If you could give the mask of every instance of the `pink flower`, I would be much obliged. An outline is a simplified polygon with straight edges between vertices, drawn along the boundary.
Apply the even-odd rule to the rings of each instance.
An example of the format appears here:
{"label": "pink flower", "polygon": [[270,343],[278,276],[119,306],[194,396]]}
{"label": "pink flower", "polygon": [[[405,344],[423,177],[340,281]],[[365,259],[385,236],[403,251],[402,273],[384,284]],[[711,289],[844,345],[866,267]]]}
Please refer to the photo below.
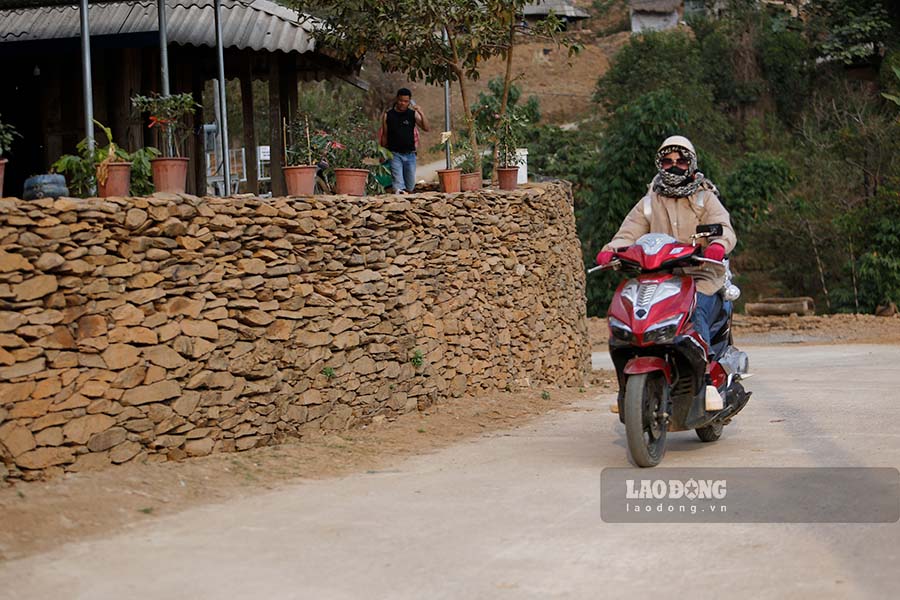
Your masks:
{"label": "pink flower", "polygon": [[334,149],[346,149],[346,147],[342,144],[336,141],[331,141],[330,143],[330,147]]}

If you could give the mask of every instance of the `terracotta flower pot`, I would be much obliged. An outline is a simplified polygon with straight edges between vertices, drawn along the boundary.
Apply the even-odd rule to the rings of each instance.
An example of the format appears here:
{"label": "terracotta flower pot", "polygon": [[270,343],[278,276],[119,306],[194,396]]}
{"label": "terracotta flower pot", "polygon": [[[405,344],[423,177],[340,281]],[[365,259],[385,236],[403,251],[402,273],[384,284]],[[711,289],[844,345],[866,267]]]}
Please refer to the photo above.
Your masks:
{"label": "terracotta flower pot", "polygon": [[8,159],[0,158],[0,197],[3,197],[3,185],[5,170],[6,163],[8,162]]}
{"label": "terracotta flower pot", "polygon": [[156,192],[181,193],[185,192],[187,176],[188,158],[173,157],[171,158],[157,158],[151,160],[153,182]]}
{"label": "terracotta flower pot", "polygon": [[104,197],[116,196],[121,197],[129,195],[130,185],[131,163],[127,162],[114,162],[108,164],[108,172],[107,179],[105,184],[98,182],[98,197]]}
{"label": "terracotta flower pot", "polygon": [[335,193],[356,196],[362,196],[366,195],[366,183],[369,173],[368,169],[335,168]]}
{"label": "terracotta flower pot", "polygon": [[315,180],[318,168],[317,166],[290,166],[283,167],[283,171],[287,187],[287,192],[289,196],[309,196],[314,194],[315,186]]}
{"label": "terracotta flower pot", "polygon": [[499,189],[506,190],[513,190],[517,189],[518,166],[514,167],[501,167],[497,168],[498,176]]}
{"label": "terracotta flower pot", "polygon": [[461,191],[473,191],[481,189],[482,185],[482,178],[480,173],[465,173],[460,176],[460,187]]}
{"label": "terracotta flower pot", "polygon": [[439,178],[442,192],[447,193],[453,193],[461,191],[461,169],[442,169],[437,171]]}

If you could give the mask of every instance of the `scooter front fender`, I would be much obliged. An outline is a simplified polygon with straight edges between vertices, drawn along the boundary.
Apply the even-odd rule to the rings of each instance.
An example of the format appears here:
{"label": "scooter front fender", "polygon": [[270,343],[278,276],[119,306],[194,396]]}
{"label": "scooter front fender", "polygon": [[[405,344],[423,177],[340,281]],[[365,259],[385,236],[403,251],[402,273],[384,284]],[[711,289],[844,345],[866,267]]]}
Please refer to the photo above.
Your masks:
{"label": "scooter front fender", "polygon": [[672,378],[671,367],[663,358],[650,356],[648,357],[634,357],[627,362],[624,369],[624,373],[628,375],[634,375],[648,373],[656,371],[662,371],[666,378],[668,384],[672,385]]}

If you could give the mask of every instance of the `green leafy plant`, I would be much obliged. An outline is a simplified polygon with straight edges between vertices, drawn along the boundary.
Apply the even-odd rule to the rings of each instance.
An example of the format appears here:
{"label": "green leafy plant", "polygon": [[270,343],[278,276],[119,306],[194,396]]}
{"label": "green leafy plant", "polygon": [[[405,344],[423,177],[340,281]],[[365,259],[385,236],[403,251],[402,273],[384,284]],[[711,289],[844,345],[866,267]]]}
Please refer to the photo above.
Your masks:
{"label": "green leafy plant", "polygon": [[[900,106],[900,95],[893,94],[887,93],[882,93],[882,96],[892,102],[898,106]],[[892,65],[892,70],[896,78],[898,83],[900,83],[900,66]]]}
{"label": "green leafy plant", "polygon": [[147,195],[153,192],[150,160],[160,154],[155,148],[142,148],[131,154],[114,143],[110,128],[95,120],[95,125],[102,130],[107,139],[107,146],[96,145],[92,154],[89,150],[86,138],[82,140],[76,145],[77,155],[65,154],[51,165],[51,171],[65,175],[70,190],[76,197],[85,197],[91,194],[96,188],[98,180],[105,183],[105,172],[110,162],[128,162],[132,164],[130,193],[135,196]]}
{"label": "green leafy plant", "polygon": [[380,146],[376,138],[372,124],[366,120],[361,109],[353,114],[347,121],[339,125],[331,133],[322,133],[328,139],[322,143],[325,149],[323,157],[327,163],[326,177],[333,181],[333,173],[336,168],[368,169],[367,190],[371,193],[383,193],[384,187],[379,181],[385,175],[390,173],[389,160],[393,154],[388,150]]}
{"label": "green leafy plant", "polygon": [[16,137],[21,138],[21,136],[13,126],[2,121],[2,115],[0,115],[0,159],[7,153]]}
{"label": "green leafy plant", "polygon": [[335,376],[335,372],[333,368],[327,366],[322,369],[321,374],[326,377],[326,379],[330,380],[334,378]]}
{"label": "green leafy plant", "polygon": [[301,165],[308,166],[314,166],[327,157],[332,141],[332,137],[327,131],[325,125],[313,119],[305,113],[298,116],[291,124],[288,129],[288,138],[290,142],[287,148],[287,164],[291,166]]}
{"label": "green leafy plant", "polygon": [[551,396],[549,392],[545,390],[546,391],[542,391],[541,395],[541,399],[547,401],[545,400],[549,400]]}
{"label": "green leafy plant", "polygon": [[424,363],[424,356],[423,352],[419,349],[415,349],[412,356],[410,360],[411,364],[416,367],[421,367]]}
{"label": "green leafy plant", "polygon": [[132,104],[135,110],[142,113],[149,113],[149,128],[156,128],[159,132],[159,141],[162,157],[183,157],[184,142],[192,127],[186,120],[199,106],[189,92],[167,96],[153,94],[148,96],[138,95],[132,97]]}
{"label": "green leafy plant", "polygon": [[521,141],[516,126],[520,118],[512,112],[507,112],[506,114],[495,114],[494,133],[494,142],[497,155],[498,166],[501,168],[509,168],[518,166],[519,160],[516,150]]}

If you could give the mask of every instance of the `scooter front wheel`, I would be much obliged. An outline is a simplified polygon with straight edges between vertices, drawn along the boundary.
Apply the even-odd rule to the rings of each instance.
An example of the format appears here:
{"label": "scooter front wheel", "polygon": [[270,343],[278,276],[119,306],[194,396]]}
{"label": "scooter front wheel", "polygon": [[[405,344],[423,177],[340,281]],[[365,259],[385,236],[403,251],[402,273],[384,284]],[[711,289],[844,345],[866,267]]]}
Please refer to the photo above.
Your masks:
{"label": "scooter front wheel", "polygon": [[627,380],[623,405],[627,443],[630,455],[637,466],[644,467],[652,467],[658,465],[665,452],[666,439],[668,424],[664,414],[667,404],[667,385],[663,374],[659,372],[631,375]]}

